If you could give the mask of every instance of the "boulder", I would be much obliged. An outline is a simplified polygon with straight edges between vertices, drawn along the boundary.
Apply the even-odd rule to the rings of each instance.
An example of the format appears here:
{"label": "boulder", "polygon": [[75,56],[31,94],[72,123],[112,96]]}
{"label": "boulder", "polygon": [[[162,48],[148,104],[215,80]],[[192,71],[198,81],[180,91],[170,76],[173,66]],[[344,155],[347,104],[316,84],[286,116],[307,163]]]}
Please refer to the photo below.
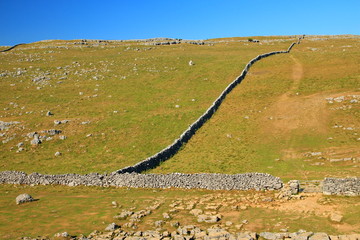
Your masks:
{"label": "boulder", "polygon": [[21,194],[16,197],[16,204],[19,204],[17,205],[27,202],[35,201],[34,200],[31,195],[30,195],[26,193],[22,194]]}
{"label": "boulder", "polygon": [[42,141],[41,141],[37,135],[34,135],[36,136],[32,139],[34,140],[31,140],[30,144],[31,142],[31,145],[37,145],[41,144]]}
{"label": "boulder", "polygon": [[298,180],[290,180],[288,183],[290,188],[291,194],[294,195],[299,193],[300,188],[300,184]]}
{"label": "boulder", "polygon": [[113,231],[119,228],[120,228],[120,226],[114,223],[112,223],[108,225],[105,229],[105,231]]}
{"label": "boulder", "polygon": [[333,222],[340,223],[342,221],[343,217],[341,214],[334,212],[330,215],[330,220]]}
{"label": "boulder", "polygon": [[329,240],[329,236],[325,233],[314,233],[313,235],[309,237],[309,240]]}

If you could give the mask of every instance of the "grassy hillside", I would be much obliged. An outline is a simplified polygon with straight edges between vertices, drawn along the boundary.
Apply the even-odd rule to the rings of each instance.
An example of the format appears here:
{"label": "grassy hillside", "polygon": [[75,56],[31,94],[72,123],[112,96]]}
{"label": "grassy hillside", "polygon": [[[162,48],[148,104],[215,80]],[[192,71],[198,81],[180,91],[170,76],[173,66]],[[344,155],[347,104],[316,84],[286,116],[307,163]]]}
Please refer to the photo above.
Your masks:
{"label": "grassy hillside", "polygon": [[[254,65],[245,81],[231,93],[220,109],[210,121],[195,136],[180,153],[151,172],[218,172],[233,173],[254,171],[267,172],[286,179],[318,179],[327,176],[358,176],[360,164],[360,141],[359,137],[360,117],[359,107],[360,95],[360,45],[358,40],[350,39],[335,39],[314,41],[310,38],[303,41],[301,45],[295,46],[291,54],[279,55],[265,59]],[[328,100],[343,96],[340,100]]]}
{"label": "grassy hillside", "polygon": [[[225,87],[239,75],[246,63],[255,56],[261,53],[287,48],[292,40],[267,44],[229,43],[199,46],[187,44],[164,46],[144,46],[137,43],[118,43],[96,46],[77,45],[75,41],[60,41],[40,42],[18,47],[11,51],[0,54],[1,67],[0,88],[0,119],[5,122],[18,121],[19,123],[2,132],[1,157],[0,170],[20,170],[28,172],[55,173],[75,172],[82,173],[112,171],[135,163],[155,153],[171,143],[196,119],[206,110]],[[31,138],[24,137],[29,133],[50,129],[61,130],[66,139],[61,141],[58,135],[36,147],[30,145]],[[16,144],[24,142],[24,151],[16,153],[17,149]],[[67,124],[54,125],[54,120],[70,120]],[[63,154],[60,158],[53,155],[58,151]],[[49,109],[54,116],[45,116]],[[187,65],[190,60],[195,62],[194,66]],[[89,124],[80,124],[89,120]]]}

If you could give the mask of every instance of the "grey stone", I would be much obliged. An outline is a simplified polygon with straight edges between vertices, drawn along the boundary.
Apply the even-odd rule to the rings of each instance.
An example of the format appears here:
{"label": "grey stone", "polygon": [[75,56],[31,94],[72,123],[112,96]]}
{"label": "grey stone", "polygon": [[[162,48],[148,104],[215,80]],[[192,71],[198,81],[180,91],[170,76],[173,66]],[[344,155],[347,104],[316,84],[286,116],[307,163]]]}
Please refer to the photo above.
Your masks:
{"label": "grey stone", "polygon": [[180,223],[177,221],[174,221],[170,222],[170,224],[171,226],[176,228],[180,226]]}
{"label": "grey stone", "polygon": [[257,233],[250,234],[252,233],[238,233],[236,234],[237,240],[255,240],[257,239],[256,234]]}
{"label": "grey stone", "polygon": [[340,213],[334,212],[332,214],[331,212],[330,219],[331,221],[339,223],[342,221],[343,217]]}
{"label": "grey stone", "polygon": [[105,229],[105,231],[113,231],[119,228],[120,228],[120,226],[114,223],[112,223],[108,225]]}
{"label": "grey stone", "polygon": [[114,216],[114,218],[119,219],[126,219],[127,217],[132,215],[133,213],[134,215],[134,212],[125,210],[123,211],[118,215]]}
{"label": "grey stone", "polygon": [[202,222],[211,223],[215,223],[221,220],[221,216],[219,214],[217,215],[208,215],[202,214],[204,215],[198,215],[197,221],[201,223]]}
{"label": "grey stone", "polygon": [[294,195],[299,193],[300,186],[300,182],[297,180],[290,180],[288,183],[290,188],[291,194]]}
{"label": "grey stone", "polygon": [[30,195],[26,193],[22,194],[21,194],[16,197],[16,204],[18,204],[18,205],[23,203],[28,202],[34,201],[33,197]]}
{"label": "grey stone", "polygon": [[63,155],[61,153],[57,151],[54,155],[57,157]]}
{"label": "grey stone", "polygon": [[264,232],[262,232],[258,235],[261,237],[268,240],[277,240],[284,239],[284,234],[278,233]]}
{"label": "grey stone", "polygon": [[162,214],[164,219],[171,219],[171,216],[167,213],[166,212]]}
{"label": "grey stone", "polygon": [[34,140],[31,140],[30,144],[31,142],[31,145],[37,145],[41,144],[42,141],[39,139],[40,138],[35,135],[36,136],[32,139]]}
{"label": "grey stone", "polygon": [[66,232],[61,232],[63,233],[57,233],[53,236],[56,237],[67,238],[71,236]]}
{"label": "grey stone", "polygon": [[158,220],[160,221],[155,221],[154,223],[155,227],[162,227],[164,225],[164,221],[162,220]]}
{"label": "grey stone", "polygon": [[199,209],[192,209],[189,213],[195,216],[197,216],[203,213],[203,210]]}
{"label": "grey stone", "polygon": [[309,240],[329,240],[329,236],[325,233],[314,233],[313,235],[309,237]]}
{"label": "grey stone", "polygon": [[64,140],[67,139],[67,136],[62,135],[60,136],[59,137],[60,140]]}

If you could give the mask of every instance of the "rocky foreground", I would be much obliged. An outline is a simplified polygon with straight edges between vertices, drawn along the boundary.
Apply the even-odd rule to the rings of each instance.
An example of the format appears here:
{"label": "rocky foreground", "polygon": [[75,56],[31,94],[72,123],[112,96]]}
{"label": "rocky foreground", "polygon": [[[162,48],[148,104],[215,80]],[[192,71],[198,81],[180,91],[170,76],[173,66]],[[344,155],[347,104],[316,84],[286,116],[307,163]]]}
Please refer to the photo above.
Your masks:
{"label": "rocky foreground", "polygon": [[[285,239],[294,240],[360,240],[360,234],[342,235],[330,235],[320,232],[316,233],[303,230],[298,230],[300,231],[292,233],[284,232],[277,233],[265,232],[258,233],[252,232],[243,232],[231,233],[219,227],[215,226],[206,230],[203,230],[193,225],[191,225],[180,227],[175,231],[171,232],[165,231],[135,231],[131,232],[123,231],[117,224],[110,224],[107,228],[105,232],[94,231],[86,237],[87,236],[71,236],[66,232],[55,234],[54,239],[79,239],[83,240],[90,239],[103,240],[107,239],[118,240],[130,240],[165,239],[187,240],[194,239],[220,239],[225,240],[229,239],[236,240],[255,240],[259,239],[274,240],[281,240]],[[45,239],[51,239],[49,238],[29,238],[25,237],[24,240]]]}

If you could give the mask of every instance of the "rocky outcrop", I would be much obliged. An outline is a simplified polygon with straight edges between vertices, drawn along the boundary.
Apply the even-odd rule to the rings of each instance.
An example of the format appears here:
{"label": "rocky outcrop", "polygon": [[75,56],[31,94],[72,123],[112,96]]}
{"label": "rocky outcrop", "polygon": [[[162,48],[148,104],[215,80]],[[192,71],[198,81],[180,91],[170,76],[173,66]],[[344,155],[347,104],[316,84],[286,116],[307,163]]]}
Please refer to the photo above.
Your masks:
{"label": "rocky outcrop", "polygon": [[323,194],[328,195],[340,195],[355,196],[359,196],[360,194],[360,178],[356,177],[352,177],[354,178],[347,178],[343,179],[339,178],[325,178],[323,184]]}
{"label": "rocky outcrop", "polygon": [[59,185],[76,186],[80,185],[91,186],[109,186],[120,187],[143,188],[173,188],[196,189],[223,190],[248,190],[252,189],[259,190],[271,190],[280,189],[283,183],[280,178],[264,173],[249,173],[229,175],[230,174],[209,174],[205,173],[193,174],[174,173],[170,174],[141,174],[133,173],[117,174],[103,175],[95,173],[83,175],[73,174],[45,175],[37,173],[27,174],[23,172],[11,171],[0,172],[0,183],[16,184],[51,185],[49,184]]}

